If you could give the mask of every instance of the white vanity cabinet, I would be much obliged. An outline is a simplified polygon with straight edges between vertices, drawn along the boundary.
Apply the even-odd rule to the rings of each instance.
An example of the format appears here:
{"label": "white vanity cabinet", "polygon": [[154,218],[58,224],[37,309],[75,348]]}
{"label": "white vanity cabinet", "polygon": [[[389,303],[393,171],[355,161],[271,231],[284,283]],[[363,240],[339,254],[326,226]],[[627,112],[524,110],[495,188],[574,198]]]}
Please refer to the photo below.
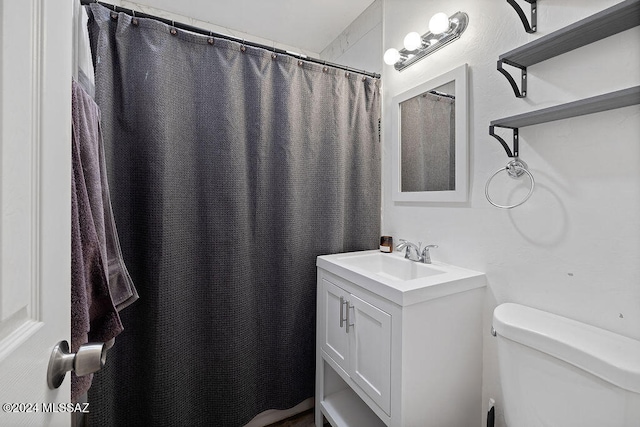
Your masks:
{"label": "white vanity cabinet", "polygon": [[322,279],[321,289],[323,302],[320,306],[324,312],[322,319],[323,325],[322,350],[356,385],[388,415],[390,410],[391,327],[391,315],[375,305],[383,305],[374,298],[368,302],[351,292],[358,292],[347,283],[325,275]]}
{"label": "white vanity cabinet", "polygon": [[[453,267],[457,272],[464,271],[468,277],[457,276],[448,287],[441,287],[443,277],[411,280],[388,280],[340,262],[348,253],[318,257],[316,391],[316,425],[321,427],[325,417],[333,427],[467,427],[481,424],[482,308],[485,282],[483,274]],[[374,255],[373,251],[352,254]],[[447,267],[435,265],[433,269]],[[401,258],[392,254],[387,256]]]}

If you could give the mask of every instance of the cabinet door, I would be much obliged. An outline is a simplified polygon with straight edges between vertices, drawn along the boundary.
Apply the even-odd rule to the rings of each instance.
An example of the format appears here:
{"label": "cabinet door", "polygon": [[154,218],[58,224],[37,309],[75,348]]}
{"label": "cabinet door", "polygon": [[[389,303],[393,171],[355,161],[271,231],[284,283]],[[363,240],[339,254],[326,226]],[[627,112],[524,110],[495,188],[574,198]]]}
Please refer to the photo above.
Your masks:
{"label": "cabinet door", "polygon": [[345,324],[341,325],[341,315],[344,320],[346,313],[348,296],[349,294],[342,289],[323,278],[322,283],[322,297],[323,329],[322,348],[342,369],[348,372],[349,354],[349,337],[346,332]]}
{"label": "cabinet door", "polygon": [[390,387],[391,365],[391,315],[350,294],[349,301],[353,325],[350,329],[350,375],[355,383],[359,385],[372,400],[386,413],[390,416]]}

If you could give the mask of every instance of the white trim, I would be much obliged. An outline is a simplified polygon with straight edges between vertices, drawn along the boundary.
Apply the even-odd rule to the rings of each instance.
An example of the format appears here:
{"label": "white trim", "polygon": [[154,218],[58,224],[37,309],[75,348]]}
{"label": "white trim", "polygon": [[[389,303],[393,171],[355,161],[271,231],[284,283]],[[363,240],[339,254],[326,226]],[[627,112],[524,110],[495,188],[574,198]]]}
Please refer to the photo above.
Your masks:
{"label": "white trim", "polygon": [[[392,145],[393,160],[392,165],[392,200],[399,202],[466,202],[468,198],[468,171],[469,163],[468,154],[469,150],[468,131],[468,67],[466,63],[461,66],[415,87],[394,97],[392,101]],[[455,190],[448,191],[401,192],[400,143],[400,103],[427,91],[443,85],[455,80],[455,138],[456,142],[455,155]]]}

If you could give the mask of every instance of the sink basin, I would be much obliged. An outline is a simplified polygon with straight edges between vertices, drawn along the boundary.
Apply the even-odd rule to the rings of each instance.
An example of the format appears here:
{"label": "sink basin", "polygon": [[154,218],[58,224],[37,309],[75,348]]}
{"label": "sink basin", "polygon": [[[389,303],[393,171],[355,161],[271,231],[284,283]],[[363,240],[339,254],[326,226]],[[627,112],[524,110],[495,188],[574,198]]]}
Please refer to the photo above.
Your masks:
{"label": "sink basin", "polygon": [[382,296],[402,306],[410,305],[419,302],[437,298],[486,286],[486,279],[483,273],[435,261],[431,264],[425,264],[405,259],[402,253],[384,253],[374,250],[319,256],[317,260],[317,266],[339,277]]}
{"label": "sink basin", "polygon": [[441,274],[443,274],[447,271],[438,268],[432,264],[425,264],[412,261],[404,258],[381,252],[376,252],[353,256],[347,256],[337,259],[348,266],[366,271],[394,281],[404,281]]}

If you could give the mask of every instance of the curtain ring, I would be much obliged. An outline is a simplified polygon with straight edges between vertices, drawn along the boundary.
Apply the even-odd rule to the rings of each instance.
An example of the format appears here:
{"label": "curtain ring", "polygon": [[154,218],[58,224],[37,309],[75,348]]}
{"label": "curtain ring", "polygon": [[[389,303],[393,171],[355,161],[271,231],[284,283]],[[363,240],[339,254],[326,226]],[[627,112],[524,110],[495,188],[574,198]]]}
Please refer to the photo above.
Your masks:
{"label": "curtain ring", "polygon": [[214,45],[215,41],[213,37],[213,34],[211,30],[209,33],[209,39],[208,37],[207,41],[209,45]]}
{"label": "curtain ring", "polygon": [[242,53],[246,52],[245,40],[243,39],[242,38],[242,43],[240,49]]}
{"label": "curtain ring", "polygon": [[[485,187],[485,195],[488,201],[494,206],[503,209],[511,209],[521,205],[529,199],[533,192],[535,187],[535,181],[533,176],[525,163],[516,157],[512,160],[504,167],[496,171],[487,181]],[[527,195],[518,203],[511,205],[501,205],[494,202],[489,195],[489,187],[494,177],[502,171],[506,171],[511,178],[517,179],[526,173],[529,177],[531,182],[531,186]]]}
{"label": "curtain ring", "polygon": [[172,20],[171,23],[172,21],[172,28],[170,30],[170,34],[174,36],[178,35],[177,34],[177,29],[175,27],[175,21]]}

